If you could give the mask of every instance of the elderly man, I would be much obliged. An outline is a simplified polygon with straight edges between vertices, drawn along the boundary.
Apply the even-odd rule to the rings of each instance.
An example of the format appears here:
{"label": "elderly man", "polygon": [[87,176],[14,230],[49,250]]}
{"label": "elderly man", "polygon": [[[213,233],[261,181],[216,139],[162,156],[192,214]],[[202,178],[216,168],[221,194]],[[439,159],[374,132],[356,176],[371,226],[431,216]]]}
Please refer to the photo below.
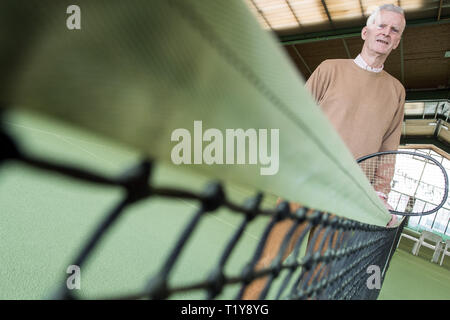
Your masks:
{"label": "elderly man", "polygon": [[[399,146],[405,98],[405,89],[399,81],[383,70],[384,63],[391,52],[398,47],[406,24],[403,10],[399,7],[392,5],[382,5],[371,14],[361,33],[364,44],[361,53],[354,59],[343,59],[327,60],[321,63],[308,80],[306,86],[313,96],[356,159],[362,156],[380,151],[397,150]],[[275,226],[270,234],[262,256],[256,267],[258,269],[268,266],[277,253],[284,236],[292,224],[292,221],[282,221]],[[243,294],[243,299],[257,299],[267,279],[254,280]],[[294,236],[287,250],[284,254],[285,258],[292,250],[297,236]],[[388,208],[385,194],[377,192]],[[388,227],[396,224],[396,216],[393,215]],[[300,206],[294,203],[290,205],[293,212]]]}
{"label": "elderly man", "polygon": [[396,150],[399,145],[405,95],[405,89],[399,81],[383,70],[383,64],[393,49],[397,48],[400,42],[402,33],[405,27],[405,19],[400,8],[392,5],[383,5],[371,15],[361,33],[364,44],[361,52],[355,60],[345,59],[327,60],[321,63],[308,80],[306,86],[323,110],[354,156],[356,158],[379,151]]}
{"label": "elderly man", "polygon": [[[361,36],[364,41],[362,50],[355,60],[345,59],[327,60],[321,63],[308,80],[306,85],[356,159],[365,155],[381,151],[397,150],[399,145],[402,125],[405,96],[405,89],[399,81],[383,70],[384,63],[391,51],[397,48],[400,42],[406,23],[402,9],[391,4],[381,6],[368,18],[366,26],[362,29]],[[390,208],[386,201],[387,196],[381,192],[377,192],[388,208]],[[395,215],[389,224],[395,224]]]}
{"label": "elderly man", "polygon": [[[397,150],[399,145],[403,115],[405,96],[405,89],[399,81],[383,70],[384,62],[392,51],[398,47],[406,23],[402,9],[391,4],[381,6],[368,18],[366,26],[362,29],[361,36],[364,41],[362,50],[355,60],[345,59],[327,60],[321,63],[308,80],[306,85],[356,159],[371,153],[382,151]],[[377,192],[388,208],[390,208],[386,201],[387,196],[381,192]],[[395,215],[389,225],[395,224]]]}

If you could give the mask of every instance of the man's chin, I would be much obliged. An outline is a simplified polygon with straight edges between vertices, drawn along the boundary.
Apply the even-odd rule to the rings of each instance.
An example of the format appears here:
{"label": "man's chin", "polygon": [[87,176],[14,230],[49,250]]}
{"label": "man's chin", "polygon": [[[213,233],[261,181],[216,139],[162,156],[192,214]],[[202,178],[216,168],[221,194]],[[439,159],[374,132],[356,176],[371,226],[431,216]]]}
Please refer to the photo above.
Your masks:
{"label": "man's chin", "polygon": [[392,49],[392,48],[388,49],[384,49],[376,50],[375,53],[381,56],[387,56],[391,53]]}

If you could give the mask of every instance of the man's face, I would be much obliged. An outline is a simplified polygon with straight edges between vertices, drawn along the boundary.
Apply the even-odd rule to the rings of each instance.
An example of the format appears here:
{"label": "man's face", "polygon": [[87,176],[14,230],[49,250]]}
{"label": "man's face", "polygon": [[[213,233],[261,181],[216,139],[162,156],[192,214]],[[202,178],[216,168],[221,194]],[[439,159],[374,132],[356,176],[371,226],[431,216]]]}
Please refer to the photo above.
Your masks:
{"label": "man's face", "polygon": [[365,40],[364,46],[366,46],[371,51],[378,54],[389,55],[392,50],[397,48],[400,42],[402,33],[405,27],[405,21],[403,15],[395,12],[381,10],[374,24],[364,27],[361,34],[363,40]]}

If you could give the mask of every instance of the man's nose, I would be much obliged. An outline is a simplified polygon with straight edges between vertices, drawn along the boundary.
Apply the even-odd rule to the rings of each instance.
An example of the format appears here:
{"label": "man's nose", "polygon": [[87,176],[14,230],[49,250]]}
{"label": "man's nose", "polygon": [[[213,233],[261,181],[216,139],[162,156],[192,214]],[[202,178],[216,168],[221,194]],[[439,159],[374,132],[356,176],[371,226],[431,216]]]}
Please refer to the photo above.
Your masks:
{"label": "man's nose", "polygon": [[390,35],[392,28],[391,26],[385,26],[382,30],[383,35],[387,36]]}

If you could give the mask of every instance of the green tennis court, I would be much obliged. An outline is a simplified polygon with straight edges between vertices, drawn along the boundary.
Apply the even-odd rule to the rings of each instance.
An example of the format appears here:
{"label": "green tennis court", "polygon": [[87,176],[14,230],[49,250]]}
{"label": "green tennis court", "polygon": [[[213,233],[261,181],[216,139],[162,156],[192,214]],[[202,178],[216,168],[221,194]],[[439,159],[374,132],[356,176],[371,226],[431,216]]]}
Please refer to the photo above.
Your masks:
{"label": "green tennis court", "polygon": [[[1,255],[5,263],[0,272],[2,286],[0,299],[48,299],[68,276],[66,269],[97,224],[101,221],[105,214],[122,196],[120,190],[71,181],[67,178],[34,169],[12,162],[3,166],[0,171],[0,202],[2,206],[2,238]],[[197,205],[185,200],[167,200],[155,198],[144,201],[129,209],[106,236],[87,263],[81,270],[81,293],[85,298],[108,297],[130,294],[143,289],[153,274],[157,272]],[[118,174],[139,159],[138,155],[125,147],[57,122],[28,113],[13,113],[6,120],[8,131],[18,138],[22,146],[35,154],[74,164],[111,175]],[[407,239],[403,239],[391,262],[379,299],[450,299],[449,259],[445,260],[443,267],[430,263],[427,248],[417,257],[410,253],[412,243]],[[241,217],[227,210],[222,210],[205,218],[176,265],[171,282],[175,284],[190,283],[203,280],[217,260],[227,239],[236,229]],[[260,216],[245,232],[226,269],[229,274],[237,273],[257,244],[268,218]],[[154,176],[158,184],[183,186],[202,190],[207,178],[162,166],[158,166]],[[241,200],[252,195],[251,191],[231,186],[230,192],[236,199]],[[205,294],[200,291],[174,295],[174,299],[203,299]],[[228,286],[218,298],[229,299],[237,293],[238,286]],[[273,205],[274,198],[267,197],[267,206]]]}
{"label": "green tennis court", "polygon": [[[304,219],[324,226],[320,252],[336,230],[351,240],[348,249],[326,251],[342,263],[336,272],[310,290],[299,290],[300,298],[336,286],[335,292],[345,291],[338,285],[343,276],[359,273],[358,281],[350,283],[349,296],[365,285],[366,267],[372,263],[387,261],[397,230],[385,228],[390,216],[343,142],[304,88],[304,81],[295,70],[274,38],[263,31],[242,1],[231,1],[227,3],[184,1],[158,1],[149,6],[147,1],[137,1],[133,7],[117,1],[105,10],[98,2],[79,1],[85,13],[82,32],[67,32],[67,28],[59,28],[61,20],[57,12],[65,12],[66,4],[47,1],[30,1],[24,10],[13,7],[19,14],[36,16],[25,25],[10,22],[25,39],[34,23],[43,23],[29,56],[20,61],[4,100],[9,103],[2,117],[2,125],[24,152],[36,158],[78,168],[113,178],[121,175],[145,158],[154,159],[151,186],[178,188],[201,194],[209,182],[219,180],[232,203],[242,203],[260,191],[265,195],[261,208],[273,209],[278,197],[301,203],[316,213]],[[0,165],[0,202],[1,206],[0,249],[3,264],[0,270],[0,299],[52,299],[68,278],[67,270],[109,212],[126,196],[124,189],[71,179],[54,171],[41,170],[22,164],[20,158]],[[151,196],[128,207],[112,225],[81,267],[81,287],[77,294],[82,298],[115,298],[147,291],[150,280],[159,272],[200,205],[194,200]],[[276,177],[260,174],[260,167],[248,163],[210,166],[204,163],[176,167],[170,159],[173,130],[191,128],[200,119],[205,127],[224,132],[230,128],[251,128],[259,130],[279,130],[279,166]],[[168,278],[170,286],[188,285],[208,279],[223,254],[226,245],[242,224],[243,216],[231,210],[220,209],[204,216],[188,240]],[[223,269],[228,277],[240,276],[271,220],[269,216],[257,216],[244,230]],[[410,268],[412,281],[419,276],[426,264],[409,262],[409,257],[400,250],[394,258],[380,299],[404,298],[401,292],[413,293],[403,269]],[[310,254],[294,272],[298,275],[306,270],[323,267],[329,258]],[[204,291],[190,290],[169,296],[174,299],[205,299]],[[216,298],[230,299],[236,296],[242,281],[226,286]],[[281,286],[282,276],[275,279],[267,298],[274,298],[277,286]],[[431,275],[440,282],[447,277],[443,268]],[[443,286],[435,293],[440,297],[448,297],[448,287]],[[302,257],[306,250],[305,241],[296,246]],[[318,281],[326,271],[320,268],[319,276],[308,275]],[[423,278],[423,283],[434,283]]]}
{"label": "green tennis court", "polygon": [[407,239],[401,242],[393,257],[379,296],[379,300],[446,300],[450,299],[450,266],[449,259],[444,259],[443,267],[431,262],[432,251],[425,249],[417,256],[411,255],[412,242]]}
{"label": "green tennis court", "polygon": [[[66,269],[97,224],[101,221],[105,214],[122,196],[120,190],[78,183],[66,178],[33,169],[14,163],[8,163],[1,168],[0,199],[2,206],[2,238],[1,255],[6,263],[1,270],[1,283],[0,298],[5,299],[34,299],[51,298],[58,285],[67,278]],[[115,296],[141,290],[161,265],[181,231],[195,210],[196,203],[183,200],[163,200],[155,198],[138,204],[127,211],[97,249],[86,267],[82,269],[82,293],[88,297],[103,296]],[[137,155],[123,147],[87,134],[29,114],[15,114],[7,120],[8,129],[18,137],[24,148],[31,149],[33,153],[112,175],[119,173],[137,160]],[[222,210],[205,219],[178,263],[172,279],[177,284],[194,282],[205,278],[213,263],[217,260],[225,241],[235,230],[241,216]],[[187,174],[182,171],[158,166],[154,176],[156,184],[173,185],[201,191],[208,179]],[[256,220],[246,231],[228,266],[231,273],[243,267],[239,262],[246,261],[248,253],[257,243],[263,226],[268,222],[263,216]],[[252,195],[250,191],[230,187],[229,193],[239,201]],[[174,298],[201,298],[203,294],[196,295],[191,295]]]}

